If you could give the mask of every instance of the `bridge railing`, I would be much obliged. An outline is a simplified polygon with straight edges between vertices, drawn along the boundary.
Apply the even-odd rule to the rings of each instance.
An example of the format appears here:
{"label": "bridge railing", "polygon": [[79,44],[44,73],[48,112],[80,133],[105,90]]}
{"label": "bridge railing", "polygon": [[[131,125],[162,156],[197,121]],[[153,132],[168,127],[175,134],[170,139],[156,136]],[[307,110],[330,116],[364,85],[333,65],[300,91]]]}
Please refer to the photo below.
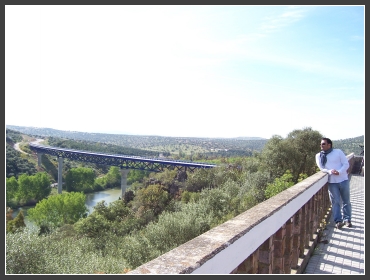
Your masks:
{"label": "bridge railing", "polygon": [[[331,207],[327,191],[327,183],[328,175],[322,172],[318,172],[299,183],[220,225],[166,253],[153,260],[146,263],[127,273],[130,274],[298,274],[303,272],[319,238],[320,234],[329,218]],[[350,163],[349,174],[351,173],[355,158],[353,153],[347,156]]]}

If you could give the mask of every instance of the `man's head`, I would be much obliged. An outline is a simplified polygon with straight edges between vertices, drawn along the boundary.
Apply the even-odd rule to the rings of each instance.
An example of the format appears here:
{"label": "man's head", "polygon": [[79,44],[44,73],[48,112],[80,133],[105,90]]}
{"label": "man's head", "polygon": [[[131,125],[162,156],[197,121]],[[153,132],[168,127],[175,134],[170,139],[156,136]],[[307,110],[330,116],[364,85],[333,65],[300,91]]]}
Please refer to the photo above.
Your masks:
{"label": "man's head", "polygon": [[331,148],[332,148],[332,141],[328,138],[322,138],[321,141],[320,145],[321,149],[321,150],[326,151]]}

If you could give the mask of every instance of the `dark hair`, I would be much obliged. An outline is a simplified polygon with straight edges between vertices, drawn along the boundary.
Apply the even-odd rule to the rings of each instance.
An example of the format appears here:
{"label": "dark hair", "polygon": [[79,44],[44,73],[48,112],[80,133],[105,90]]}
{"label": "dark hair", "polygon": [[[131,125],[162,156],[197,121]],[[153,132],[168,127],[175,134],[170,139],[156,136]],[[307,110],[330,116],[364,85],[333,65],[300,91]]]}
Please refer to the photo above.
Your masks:
{"label": "dark hair", "polygon": [[320,140],[325,140],[327,143],[331,145],[331,147],[333,147],[331,139],[325,137]]}

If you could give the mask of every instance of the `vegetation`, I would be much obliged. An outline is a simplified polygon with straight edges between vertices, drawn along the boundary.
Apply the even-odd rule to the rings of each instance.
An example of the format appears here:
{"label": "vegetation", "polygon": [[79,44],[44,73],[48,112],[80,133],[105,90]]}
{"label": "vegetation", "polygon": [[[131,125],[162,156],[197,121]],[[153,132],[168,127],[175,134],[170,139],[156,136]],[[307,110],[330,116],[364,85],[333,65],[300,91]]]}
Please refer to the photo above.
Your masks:
{"label": "vegetation", "polygon": [[318,146],[322,137],[320,133],[309,128],[305,128],[301,130],[295,130],[288,134],[287,138],[283,138],[280,136],[273,136],[266,145],[261,154],[262,170],[268,171],[273,178],[281,177],[288,169],[293,176],[292,180],[294,184],[298,182],[299,174],[312,174],[316,172],[315,154],[319,151]]}
{"label": "vegetation", "polygon": [[18,231],[22,231],[26,226],[24,219],[24,215],[22,209],[19,213],[13,220],[12,215],[13,210],[9,207],[6,207],[6,233],[15,233]]}
{"label": "vegetation", "polygon": [[9,129],[6,129],[6,142],[9,143],[14,143],[21,142],[23,139],[22,133],[18,131]]}
{"label": "vegetation", "polygon": [[[124,255],[120,247],[116,248],[120,241],[113,236],[107,236],[107,238],[112,238],[104,251],[97,249],[98,241],[92,239],[87,237],[77,238],[72,237],[73,229],[68,225],[61,228],[53,234],[46,234],[40,235],[31,229],[27,228],[24,231],[13,234],[7,234],[6,239],[6,274],[103,274],[121,274],[126,272],[127,265],[123,257]],[[109,254],[103,255],[104,252],[109,252]],[[101,244],[105,241],[101,239]]]}
{"label": "vegetation", "polygon": [[49,137],[47,141],[48,145],[56,147],[73,149],[105,153],[114,154],[118,154],[138,156],[155,157],[159,155],[158,152],[142,150],[142,149],[133,148],[115,145],[103,143],[89,141],[83,140],[74,140],[51,137]]}
{"label": "vegetation", "polygon": [[[294,185],[295,185],[293,176],[289,169],[287,170],[283,176],[276,178],[275,179],[273,183],[268,183],[265,191],[265,195],[266,199],[270,198],[283,191]],[[307,176],[306,174],[300,174],[300,176],[298,180],[298,182],[303,180],[308,177]]]}
{"label": "vegetation", "polygon": [[21,174],[25,174],[32,175],[37,173],[37,170],[34,163],[31,162],[28,158],[28,157],[18,151],[15,150],[12,146],[7,143],[6,148],[6,178],[11,177],[13,176],[17,178]]}
{"label": "vegetation", "polygon": [[360,137],[349,138],[345,139],[335,140],[332,139],[333,143],[333,148],[338,148],[342,150],[347,155],[351,153],[353,153],[358,156],[360,156],[363,151],[364,143],[364,136],[358,136]]}
{"label": "vegetation", "polygon": [[92,169],[84,167],[81,167],[77,168],[72,168],[68,171],[66,176],[65,179],[65,187],[68,193],[69,192],[82,192],[86,193],[91,192],[95,189],[93,189],[95,177],[96,177],[94,172]]}
{"label": "vegetation", "polygon": [[[268,140],[261,151],[254,151],[252,156],[221,157],[213,159],[221,164],[211,169],[199,169],[192,173],[180,172],[169,170],[159,173],[134,173],[138,181],[133,182],[123,198],[107,205],[102,202],[97,204],[91,214],[86,216],[83,209],[84,201],[83,192],[70,192],[60,195],[51,195],[37,203],[33,211],[28,212],[40,228],[36,231],[23,227],[20,216],[17,223],[7,214],[6,265],[6,273],[17,274],[121,274],[159,256],[239,214],[286,189],[303,179],[317,172],[314,156],[319,150],[319,145],[322,135],[310,128],[292,131],[286,139],[277,135]],[[86,191],[87,186],[113,186],[118,183],[119,171],[117,167],[112,167],[102,176],[96,178],[96,170],[89,166],[71,166],[64,172],[70,179],[68,190],[75,189]],[[7,178],[7,191],[16,188],[17,178],[9,179],[9,186]],[[90,184],[84,184],[85,179]]]}
{"label": "vegetation", "polygon": [[38,201],[44,198],[48,197],[51,191],[50,185],[50,181],[48,175],[44,172],[40,172],[30,176],[25,174],[21,174],[17,180],[14,176],[6,179],[6,202],[7,206],[23,205],[27,205],[31,201]]}
{"label": "vegetation", "polygon": [[16,143],[21,143],[32,138],[27,135],[21,134],[20,132],[6,129],[6,178],[13,176],[17,178],[19,174],[26,174],[31,175],[36,173],[37,171],[35,167],[35,162],[32,157],[26,154],[21,153],[13,148]]}
{"label": "vegetation", "polygon": [[46,228],[49,229],[55,227],[59,227],[68,224],[75,224],[78,220],[87,216],[88,210],[85,204],[86,198],[83,193],[73,192],[69,192],[51,196],[38,202],[34,208],[28,210],[28,216],[29,220],[34,222],[38,226],[44,229]]}

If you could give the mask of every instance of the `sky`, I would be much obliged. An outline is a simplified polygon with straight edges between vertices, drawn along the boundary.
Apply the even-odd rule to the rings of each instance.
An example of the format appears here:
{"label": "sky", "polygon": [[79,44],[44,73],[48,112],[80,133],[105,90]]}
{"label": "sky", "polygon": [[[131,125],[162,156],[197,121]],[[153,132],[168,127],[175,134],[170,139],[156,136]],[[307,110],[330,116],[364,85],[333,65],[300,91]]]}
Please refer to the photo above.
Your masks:
{"label": "sky", "polygon": [[71,131],[158,136],[227,138],[236,137],[262,137],[268,139],[277,135],[285,138],[291,132],[309,127],[334,140],[357,137],[365,134],[365,78],[364,27],[365,5],[327,6],[305,5],[292,6],[276,5],[36,5],[5,5],[5,125],[44,127]]}

